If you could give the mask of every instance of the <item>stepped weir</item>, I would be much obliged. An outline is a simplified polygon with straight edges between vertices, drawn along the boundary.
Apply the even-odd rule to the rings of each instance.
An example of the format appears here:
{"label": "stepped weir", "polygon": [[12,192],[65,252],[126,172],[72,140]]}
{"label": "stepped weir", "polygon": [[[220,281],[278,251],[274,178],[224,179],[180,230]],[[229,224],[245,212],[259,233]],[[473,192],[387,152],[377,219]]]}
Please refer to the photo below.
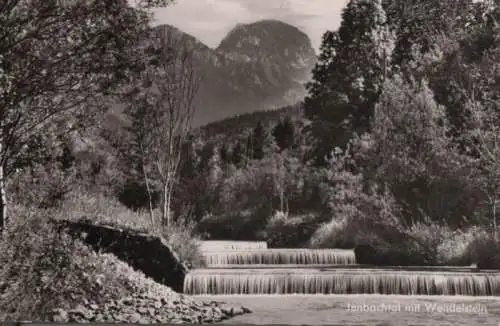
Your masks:
{"label": "stepped weir", "polygon": [[267,243],[263,241],[203,241],[200,245],[201,252],[212,251],[238,250],[266,249],[267,249]]}
{"label": "stepped weir", "polygon": [[336,249],[267,249],[263,243],[237,242],[227,242],[219,241],[212,243],[208,241],[202,244],[202,249],[209,268],[190,271],[184,281],[184,293],[196,295],[271,294],[372,294],[395,295],[431,295],[500,296],[500,271],[473,272],[466,268],[437,267],[380,267],[357,265],[354,250]]}
{"label": "stepped weir", "polygon": [[238,265],[242,264],[247,265],[273,264],[322,265],[332,265],[343,264],[341,265],[355,264],[355,256],[353,250],[334,249],[323,250],[301,249],[255,249],[253,250],[243,250],[211,252],[209,251],[205,252],[205,258],[208,266],[211,267],[223,265]]}

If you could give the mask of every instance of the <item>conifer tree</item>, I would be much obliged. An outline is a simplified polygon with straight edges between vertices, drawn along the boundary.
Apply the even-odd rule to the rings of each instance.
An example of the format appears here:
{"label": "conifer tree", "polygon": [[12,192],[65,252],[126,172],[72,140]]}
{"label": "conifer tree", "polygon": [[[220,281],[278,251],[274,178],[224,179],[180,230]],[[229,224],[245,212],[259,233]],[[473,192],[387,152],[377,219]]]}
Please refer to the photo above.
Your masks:
{"label": "conifer tree", "polygon": [[234,147],[232,151],[231,157],[231,161],[234,165],[238,166],[241,162],[243,158],[243,154],[244,152],[243,147],[239,141],[238,141]]}
{"label": "conifer tree", "polygon": [[294,144],[295,128],[291,119],[289,116],[286,116],[284,120],[280,120],[274,128],[272,132],[276,142],[280,149],[283,150],[291,148]]}
{"label": "conifer tree", "polygon": [[388,63],[392,50],[392,42],[393,38],[386,23],[386,15],[380,0],[351,0],[343,11],[341,26],[337,32],[328,31],[324,35],[318,62],[313,71],[313,81],[307,85],[309,94],[305,101],[305,116],[313,121],[312,134],[318,139],[317,156],[318,163],[324,163],[324,158],[335,146],[344,147],[354,132],[361,133],[368,131],[374,105],[377,100],[388,69]]}

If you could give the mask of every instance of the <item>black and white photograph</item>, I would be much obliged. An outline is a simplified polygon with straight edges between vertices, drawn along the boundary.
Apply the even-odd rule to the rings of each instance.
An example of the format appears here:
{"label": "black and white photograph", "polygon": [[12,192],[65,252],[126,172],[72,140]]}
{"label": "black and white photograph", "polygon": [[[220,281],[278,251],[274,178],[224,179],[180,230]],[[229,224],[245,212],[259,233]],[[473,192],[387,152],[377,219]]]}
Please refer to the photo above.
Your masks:
{"label": "black and white photograph", "polygon": [[224,324],[229,325],[500,326],[500,123],[500,0],[0,0],[0,323],[37,326],[44,324]]}

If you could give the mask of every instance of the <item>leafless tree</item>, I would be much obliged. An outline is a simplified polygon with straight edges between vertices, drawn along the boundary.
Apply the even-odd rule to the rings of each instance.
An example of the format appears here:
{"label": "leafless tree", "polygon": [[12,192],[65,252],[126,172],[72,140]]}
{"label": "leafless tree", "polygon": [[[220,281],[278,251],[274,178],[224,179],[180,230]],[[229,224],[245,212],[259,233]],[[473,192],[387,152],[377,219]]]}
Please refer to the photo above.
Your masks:
{"label": "leafless tree", "polygon": [[151,222],[156,225],[157,221],[153,211],[152,196],[152,188],[157,186],[161,191],[161,224],[170,225],[172,216],[171,207],[172,195],[177,182],[181,160],[181,150],[189,134],[195,109],[194,101],[201,79],[196,66],[192,48],[177,37],[175,33],[163,27],[154,30],[153,43],[153,60],[138,81],[141,85],[136,87],[132,93],[127,110],[132,121],[131,129],[135,139],[135,146],[141,161],[141,168],[149,197],[149,206]]}

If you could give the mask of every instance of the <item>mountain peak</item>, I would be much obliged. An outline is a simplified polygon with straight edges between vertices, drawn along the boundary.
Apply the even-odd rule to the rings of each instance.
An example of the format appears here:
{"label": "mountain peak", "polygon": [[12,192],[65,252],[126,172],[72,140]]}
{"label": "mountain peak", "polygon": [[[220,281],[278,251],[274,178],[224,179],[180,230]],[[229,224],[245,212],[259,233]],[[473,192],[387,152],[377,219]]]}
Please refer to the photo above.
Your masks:
{"label": "mountain peak", "polygon": [[297,27],[276,19],[264,19],[249,23],[238,23],[228,34],[228,35],[239,30],[244,29],[265,29],[272,30],[276,31],[280,29],[283,30],[293,30],[293,32],[301,34],[307,38],[307,35]]}
{"label": "mountain peak", "polygon": [[194,118],[194,125],[200,125],[237,114],[241,114],[266,109],[272,109],[294,104],[302,100],[306,92],[304,85],[309,79],[316,57],[309,38],[306,34],[295,27],[278,20],[266,19],[247,24],[239,24],[231,30],[216,49],[211,49],[196,38],[170,25],[160,25],[153,28],[153,33],[166,32],[175,40],[192,48],[199,72],[204,78],[194,103],[198,108]]}
{"label": "mountain peak", "polygon": [[305,52],[314,53],[309,37],[302,31],[296,27],[281,21],[272,19],[266,19],[247,24],[237,24],[227,35],[221,42],[217,50],[224,52],[233,52],[237,54],[252,52],[252,54],[261,54],[266,55],[274,52],[278,49],[291,51],[298,50]]}
{"label": "mountain peak", "polygon": [[247,24],[239,24],[231,30],[221,42],[216,51],[221,54],[230,59],[246,62],[258,62],[263,63],[268,71],[278,70],[291,72],[292,78],[302,81],[308,79],[310,72],[315,60],[315,53],[309,37],[302,31],[298,28],[278,20],[266,19]]}

